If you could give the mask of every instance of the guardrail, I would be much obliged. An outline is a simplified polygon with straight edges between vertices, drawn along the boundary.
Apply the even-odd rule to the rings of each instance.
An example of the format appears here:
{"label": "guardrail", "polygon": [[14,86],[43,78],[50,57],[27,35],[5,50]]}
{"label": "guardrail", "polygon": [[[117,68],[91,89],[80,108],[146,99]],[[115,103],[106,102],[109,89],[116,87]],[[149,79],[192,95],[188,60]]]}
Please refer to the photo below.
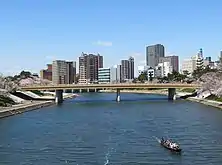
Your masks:
{"label": "guardrail", "polygon": [[49,85],[35,85],[31,86],[21,87],[21,89],[26,90],[43,89],[54,89],[59,88],[57,89],[65,88],[63,89],[71,88],[75,89],[88,88],[174,88],[172,87],[179,88],[198,88],[201,86],[198,84],[191,84],[179,83],[181,84],[175,83],[119,83],[117,84],[67,84]]}

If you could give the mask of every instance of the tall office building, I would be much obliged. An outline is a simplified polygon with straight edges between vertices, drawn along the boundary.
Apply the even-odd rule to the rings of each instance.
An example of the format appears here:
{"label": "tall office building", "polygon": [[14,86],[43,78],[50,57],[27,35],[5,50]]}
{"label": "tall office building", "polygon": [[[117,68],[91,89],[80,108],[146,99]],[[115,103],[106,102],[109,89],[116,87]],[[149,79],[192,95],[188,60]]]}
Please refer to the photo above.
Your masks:
{"label": "tall office building", "polygon": [[74,83],[74,78],[75,74],[74,72],[75,68],[74,70],[74,65],[72,65],[76,62],[67,62],[64,60],[55,60],[57,61],[53,61],[52,66],[52,80],[53,84],[70,84]]}
{"label": "tall office building", "polygon": [[110,69],[110,83],[117,83],[117,66],[112,66]]}
{"label": "tall office building", "polygon": [[196,57],[196,64],[197,68],[202,68],[204,65],[203,52],[202,48],[201,48],[198,53]]}
{"label": "tall office building", "polygon": [[164,46],[160,44],[155,44],[157,45],[151,45],[146,47],[146,65],[151,66],[149,67],[155,68],[155,66],[157,66],[159,62],[159,57],[164,57],[165,55],[165,50]]}
{"label": "tall office building", "polygon": [[169,62],[173,69],[173,71],[179,72],[179,57],[177,56],[168,56],[164,57],[160,57],[159,59],[159,63]]}
{"label": "tall office building", "polygon": [[128,61],[129,61],[129,79],[132,79],[130,80],[134,79],[134,58],[132,57],[130,57]]}
{"label": "tall office building", "polygon": [[98,82],[98,70],[99,68],[103,68],[103,56],[91,54],[87,54],[83,53],[82,54],[79,58],[79,83],[83,84],[90,83]]}
{"label": "tall office building", "polygon": [[121,60],[121,80],[130,80],[134,79],[134,59],[135,58],[131,57],[127,60]]}
{"label": "tall office building", "polygon": [[122,82],[122,78],[121,80],[122,77],[121,74],[122,66],[121,65],[117,65],[117,70],[116,77],[116,81],[117,83],[121,83]]}
{"label": "tall office building", "polygon": [[128,80],[129,78],[129,61],[127,60],[121,60],[121,79],[124,80]]}
{"label": "tall office building", "polygon": [[53,61],[52,66],[52,80],[53,84],[67,84],[68,82],[68,70],[66,61],[60,60],[55,60],[57,61]]}
{"label": "tall office building", "polygon": [[76,62],[66,62],[67,64],[67,69],[68,75],[67,73],[68,78],[67,76],[68,82],[68,84],[72,84],[75,83],[76,73]]}
{"label": "tall office building", "polygon": [[112,66],[110,69],[110,83],[121,83],[121,65],[115,65],[117,66]]}

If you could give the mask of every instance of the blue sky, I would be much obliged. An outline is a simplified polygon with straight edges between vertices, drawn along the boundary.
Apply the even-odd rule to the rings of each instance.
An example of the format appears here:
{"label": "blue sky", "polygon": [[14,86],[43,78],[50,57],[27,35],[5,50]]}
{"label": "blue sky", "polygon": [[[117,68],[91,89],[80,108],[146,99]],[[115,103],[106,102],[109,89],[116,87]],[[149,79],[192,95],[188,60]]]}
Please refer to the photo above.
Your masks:
{"label": "blue sky", "polygon": [[157,1],[147,0],[132,0],[128,1],[124,0],[114,0],[110,1],[100,0],[9,0],[0,2],[0,68],[0,72],[6,75],[17,73],[24,69],[39,73],[39,70],[46,67],[45,65],[55,59],[73,60],[77,60],[82,52],[99,53],[104,56],[104,65],[107,67],[120,63],[120,59],[125,59],[132,55],[135,57],[136,65],[140,65],[144,64],[145,56],[145,46],[152,44],[161,43],[166,47],[166,54],[170,55],[174,54],[179,56],[180,61],[185,58],[195,55],[199,48],[203,48],[204,52],[204,56],[211,56],[216,61],[220,50],[222,50],[222,1],[216,0],[207,0],[203,1],[197,0],[161,0]]}

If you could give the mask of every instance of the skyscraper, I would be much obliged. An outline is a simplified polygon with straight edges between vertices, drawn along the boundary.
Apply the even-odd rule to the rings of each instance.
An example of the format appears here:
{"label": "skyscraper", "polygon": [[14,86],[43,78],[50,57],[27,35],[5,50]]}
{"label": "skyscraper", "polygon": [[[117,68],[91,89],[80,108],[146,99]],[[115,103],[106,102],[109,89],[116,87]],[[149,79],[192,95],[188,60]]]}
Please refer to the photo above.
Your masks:
{"label": "skyscraper", "polygon": [[130,80],[134,79],[134,59],[135,58],[131,57],[129,59],[129,79],[132,79]]}
{"label": "skyscraper", "polygon": [[127,60],[121,60],[121,80],[130,80],[134,79],[134,59],[135,58],[131,57]]}
{"label": "skyscraper", "polygon": [[201,48],[198,53],[197,56],[196,60],[196,64],[197,68],[202,68],[204,64],[203,53],[203,52],[202,48]]}
{"label": "skyscraper", "polygon": [[66,61],[60,60],[55,60],[57,61],[53,61],[52,66],[52,80],[53,84],[67,84],[68,82],[68,70]]}
{"label": "skyscraper", "polygon": [[124,80],[128,80],[129,78],[129,61],[127,60],[121,60],[121,79]]}
{"label": "skyscraper", "polygon": [[157,66],[159,62],[159,57],[164,57],[165,55],[165,50],[164,46],[160,44],[155,44],[157,45],[151,45],[146,47],[146,65],[151,66],[149,67],[155,68],[155,66]]}
{"label": "skyscraper", "polygon": [[121,80],[122,77],[121,74],[122,70],[121,72],[122,68],[122,66],[121,65],[117,65],[117,73],[116,74],[117,78],[116,79],[117,83],[121,83],[122,82],[122,78]]}
{"label": "skyscraper", "polygon": [[91,54],[87,54],[83,53],[82,54],[79,58],[79,83],[85,84],[88,83],[93,83],[98,81],[98,70],[99,68],[103,68],[103,56]]}
{"label": "skyscraper", "polygon": [[68,74],[66,75],[68,75],[67,80],[68,78],[68,84],[73,84],[75,82],[76,72],[76,62],[73,62],[69,61],[71,62],[66,62],[67,64],[67,70]]}
{"label": "skyscraper", "polygon": [[76,62],[67,62],[63,60],[55,60],[57,61],[53,61],[52,66],[52,80],[53,84],[72,84],[74,81],[75,72],[74,71],[74,63]]}

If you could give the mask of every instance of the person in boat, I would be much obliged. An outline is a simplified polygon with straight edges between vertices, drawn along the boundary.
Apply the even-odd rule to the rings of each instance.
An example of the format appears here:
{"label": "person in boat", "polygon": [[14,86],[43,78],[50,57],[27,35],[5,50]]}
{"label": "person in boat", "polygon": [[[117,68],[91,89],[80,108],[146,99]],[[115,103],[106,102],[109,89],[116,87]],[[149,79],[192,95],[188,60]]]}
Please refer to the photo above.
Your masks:
{"label": "person in boat", "polygon": [[172,148],[175,149],[179,149],[179,145],[175,143],[172,143]]}
{"label": "person in boat", "polygon": [[161,141],[164,142],[165,142],[164,138],[162,136]]}
{"label": "person in boat", "polygon": [[165,143],[169,148],[171,144],[170,140],[167,139],[165,142]]}

